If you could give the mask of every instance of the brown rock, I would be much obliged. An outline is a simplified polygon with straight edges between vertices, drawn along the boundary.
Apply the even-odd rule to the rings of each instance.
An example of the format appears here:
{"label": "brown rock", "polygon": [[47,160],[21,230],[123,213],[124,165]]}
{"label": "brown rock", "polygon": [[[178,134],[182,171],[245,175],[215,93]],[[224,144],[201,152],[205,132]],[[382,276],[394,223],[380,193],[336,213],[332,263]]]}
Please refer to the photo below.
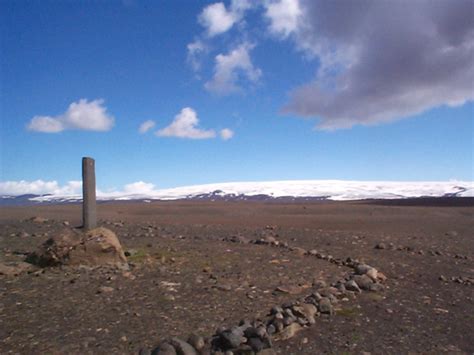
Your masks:
{"label": "brown rock", "polygon": [[303,327],[299,324],[297,323],[293,323],[288,326],[284,328],[281,332],[278,337],[281,340],[286,340],[291,338],[296,335],[296,333],[300,331],[302,328]]}
{"label": "brown rock", "polygon": [[43,267],[47,266],[68,265],[74,266],[83,265],[92,266],[105,265],[118,266],[123,267],[127,265],[127,261],[117,236],[111,231],[102,227],[91,230],[86,233],[77,232],[71,229],[65,229],[60,233],[49,239],[42,245],[38,251],[29,257],[29,261]]}

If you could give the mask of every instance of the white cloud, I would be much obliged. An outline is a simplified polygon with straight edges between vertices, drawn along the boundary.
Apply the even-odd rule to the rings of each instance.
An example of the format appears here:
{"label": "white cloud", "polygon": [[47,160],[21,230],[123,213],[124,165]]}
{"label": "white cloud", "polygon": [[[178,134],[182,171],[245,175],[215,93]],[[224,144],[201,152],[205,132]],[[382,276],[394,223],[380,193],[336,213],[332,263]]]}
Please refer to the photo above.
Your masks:
{"label": "white cloud", "polygon": [[208,36],[211,37],[225,32],[229,30],[238,20],[238,16],[232,11],[228,11],[225,6],[222,2],[219,2],[206,6],[201,13],[198,18],[199,23],[206,28]]}
{"label": "white cloud", "polygon": [[257,82],[261,75],[261,70],[253,65],[248,52],[255,47],[254,46],[246,42],[226,54],[220,54],[215,57],[215,65],[213,78],[209,81],[205,83],[205,88],[210,91],[219,95],[226,95],[242,91],[242,88],[238,85],[238,81],[244,78],[248,79],[251,82]]}
{"label": "white cloud", "polygon": [[265,17],[270,21],[269,28],[272,33],[285,38],[297,30],[299,21],[302,14],[302,11],[298,0],[279,0],[277,1],[269,1],[265,3]]}
{"label": "white cloud", "polygon": [[198,39],[193,42],[188,44],[187,47],[187,60],[190,65],[195,72],[200,70],[201,66],[201,62],[203,54],[207,52],[208,49],[206,45],[202,40]]}
{"label": "white cloud", "polygon": [[234,135],[234,132],[231,130],[227,128],[220,130],[220,135],[223,140],[227,140],[231,139]]}
{"label": "white cloud", "polygon": [[71,103],[65,113],[57,116],[34,116],[27,126],[29,130],[47,133],[55,133],[67,130],[81,130],[104,131],[110,130],[114,124],[114,118],[108,114],[105,106],[103,106],[104,101],[101,99],[88,102],[87,99],[81,99],[77,102]]}
{"label": "white cloud", "polygon": [[57,181],[45,181],[41,180],[29,181],[22,180],[20,181],[8,181],[0,182],[0,195],[12,195],[33,194],[42,195],[40,194],[68,195],[79,194],[82,190],[82,181],[69,181],[65,186],[60,186]]}
{"label": "white cloud", "polygon": [[206,30],[207,36],[212,37],[226,32],[232,28],[235,25],[241,21],[246,11],[256,6],[257,3],[250,0],[232,0],[229,9],[227,9],[223,2],[218,2],[205,7],[198,17],[198,21]]}
{"label": "white cloud", "polygon": [[180,113],[176,115],[174,119],[170,125],[155,132],[157,136],[168,137],[174,137],[194,139],[204,139],[213,138],[217,135],[214,130],[205,130],[198,128],[199,120],[196,113],[192,108],[187,107],[182,109]]}
{"label": "white cloud", "polygon": [[155,189],[155,185],[151,183],[147,183],[142,181],[132,183],[128,184],[127,183],[124,187],[123,191],[127,194],[141,194],[152,193]]}
{"label": "white cloud", "polygon": [[147,132],[155,126],[155,122],[152,120],[146,120],[148,121],[144,121],[139,127],[139,133],[143,134]]}

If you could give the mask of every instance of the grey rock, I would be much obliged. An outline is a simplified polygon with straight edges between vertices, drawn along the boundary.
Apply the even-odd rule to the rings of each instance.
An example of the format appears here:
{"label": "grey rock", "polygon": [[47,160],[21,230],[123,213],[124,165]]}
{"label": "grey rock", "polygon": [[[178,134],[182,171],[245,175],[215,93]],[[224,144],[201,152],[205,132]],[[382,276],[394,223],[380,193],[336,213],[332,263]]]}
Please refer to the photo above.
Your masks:
{"label": "grey rock", "polygon": [[276,328],[274,324],[271,324],[267,326],[267,333],[270,335],[272,335],[276,333]]}
{"label": "grey rock", "polygon": [[152,351],[151,355],[177,355],[177,353],[174,347],[170,344],[166,342],[163,342],[156,348]]}
{"label": "grey rock", "polygon": [[271,310],[271,314],[273,315],[277,313],[283,313],[283,308],[279,306],[273,306]]}
{"label": "grey rock", "polygon": [[334,310],[329,298],[322,298],[319,302],[318,307],[320,312],[324,314],[328,314],[332,315],[334,312]]}
{"label": "grey rock", "polygon": [[265,347],[265,343],[258,337],[252,337],[254,338],[250,338],[247,343],[253,350],[258,352],[259,351],[263,350]]}
{"label": "grey rock", "polygon": [[230,349],[239,347],[239,346],[243,341],[243,334],[242,330],[235,326],[232,330],[223,332],[220,336],[221,343],[225,349]]}
{"label": "grey rock", "polygon": [[177,355],[198,355],[198,354],[195,348],[188,343],[178,338],[175,337],[170,340],[170,342],[174,347],[176,349]]}
{"label": "grey rock", "polygon": [[370,290],[371,285],[374,283],[372,279],[369,276],[365,275],[355,275],[352,279],[356,282],[360,289],[365,290]]}
{"label": "grey rock", "polygon": [[347,290],[360,293],[361,292],[362,292],[357,283],[353,280],[350,280],[346,282],[345,285],[344,285]]}
{"label": "grey rock", "polygon": [[375,249],[384,250],[382,249],[387,249],[387,247],[385,243],[381,242],[382,243],[378,243],[375,247]]}
{"label": "grey rock", "polygon": [[195,334],[191,334],[188,338],[187,342],[197,350],[199,351],[205,347],[205,341],[203,337]]}
{"label": "grey rock", "polygon": [[325,281],[321,280],[315,280],[313,283],[313,287],[317,289],[322,289],[327,287],[327,285]]}
{"label": "grey rock", "polygon": [[369,288],[369,291],[374,292],[380,292],[384,291],[384,286],[382,284],[378,283],[372,283]]}
{"label": "grey rock", "polygon": [[355,272],[359,275],[363,275],[367,273],[372,267],[366,264],[360,264],[355,267]]}

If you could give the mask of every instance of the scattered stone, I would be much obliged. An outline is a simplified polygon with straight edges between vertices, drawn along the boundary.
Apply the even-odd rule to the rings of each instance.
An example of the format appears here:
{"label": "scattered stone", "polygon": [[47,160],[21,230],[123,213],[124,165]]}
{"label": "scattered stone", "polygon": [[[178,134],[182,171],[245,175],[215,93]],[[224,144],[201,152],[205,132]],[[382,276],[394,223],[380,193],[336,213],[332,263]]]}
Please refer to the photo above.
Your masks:
{"label": "scattered stone", "polygon": [[99,288],[97,293],[109,293],[114,291],[114,288],[107,286],[103,286],[99,287]]}
{"label": "scattered stone", "polygon": [[246,238],[242,236],[236,235],[232,236],[223,238],[223,241],[235,243],[240,244],[248,244],[250,241]]}
{"label": "scattered stone", "polygon": [[298,247],[293,247],[292,246],[291,251],[295,252],[298,256],[302,256],[306,255],[307,251],[305,249]]}
{"label": "scattered stone", "polygon": [[288,294],[295,295],[302,293],[303,289],[302,287],[293,285],[289,285],[291,286],[278,286],[275,290],[275,291]]}
{"label": "scattered stone", "polygon": [[34,217],[33,217],[29,220],[32,221],[33,223],[37,223],[40,224],[48,222],[48,219],[47,219],[43,217],[36,216]]}
{"label": "scattered stone", "polygon": [[375,247],[375,249],[384,250],[382,249],[387,249],[387,247],[385,243],[381,242],[382,243],[378,243]]}

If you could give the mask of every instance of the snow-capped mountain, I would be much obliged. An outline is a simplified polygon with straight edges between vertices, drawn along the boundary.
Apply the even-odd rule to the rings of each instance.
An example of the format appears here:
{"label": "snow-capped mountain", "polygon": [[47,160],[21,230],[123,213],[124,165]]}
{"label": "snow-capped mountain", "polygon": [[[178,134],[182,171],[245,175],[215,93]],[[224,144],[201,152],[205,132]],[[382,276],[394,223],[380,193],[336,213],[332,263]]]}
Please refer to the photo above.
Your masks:
{"label": "snow-capped mountain", "polygon": [[[188,186],[166,189],[139,189],[140,184],[136,185],[138,191],[114,192],[105,193],[98,191],[97,199],[102,201],[149,200],[169,200],[188,199],[211,200],[256,200],[279,199],[318,200],[350,200],[373,199],[396,199],[426,197],[474,197],[474,182],[451,181],[445,182],[401,182],[321,180],[296,180],[292,181],[249,182],[222,183]],[[68,203],[81,201],[82,196],[78,194],[51,194],[43,195],[2,196],[2,204],[47,203]]]}

